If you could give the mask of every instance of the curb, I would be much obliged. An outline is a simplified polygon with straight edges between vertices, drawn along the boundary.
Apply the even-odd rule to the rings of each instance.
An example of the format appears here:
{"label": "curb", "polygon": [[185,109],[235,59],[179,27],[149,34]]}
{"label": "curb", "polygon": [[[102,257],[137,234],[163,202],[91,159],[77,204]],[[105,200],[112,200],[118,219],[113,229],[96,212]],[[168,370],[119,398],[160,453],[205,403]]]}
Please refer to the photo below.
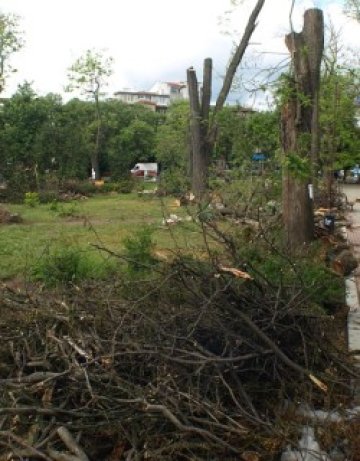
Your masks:
{"label": "curb", "polygon": [[[353,274],[345,278],[345,286],[346,294],[345,298],[346,304],[349,309],[347,321],[348,345],[348,350],[351,352],[356,350],[360,350],[360,306],[359,297],[356,279],[356,276]],[[341,228],[341,232],[345,239],[350,244],[347,231],[345,226]],[[358,358],[359,362],[360,367],[360,354]]]}
{"label": "curb", "polygon": [[[347,330],[348,350],[349,352],[360,351],[360,309],[359,295],[355,273],[345,278],[345,291],[346,293],[345,298],[346,304],[349,309],[347,319]],[[353,403],[355,406],[360,404],[360,383],[359,379],[353,379],[351,384],[353,391]],[[360,352],[354,356],[356,363],[356,367],[360,369]],[[344,226],[341,230],[344,237],[349,244],[347,229]]]}

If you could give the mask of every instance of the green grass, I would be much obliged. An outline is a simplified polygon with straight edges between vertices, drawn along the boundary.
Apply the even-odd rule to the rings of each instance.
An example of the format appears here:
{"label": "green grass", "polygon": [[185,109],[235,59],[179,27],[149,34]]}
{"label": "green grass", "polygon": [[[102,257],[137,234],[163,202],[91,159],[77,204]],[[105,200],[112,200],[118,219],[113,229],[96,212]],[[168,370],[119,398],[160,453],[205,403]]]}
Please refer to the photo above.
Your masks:
{"label": "green grass", "polygon": [[173,207],[174,199],[142,198],[134,194],[100,195],[83,201],[61,204],[56,208],[46,204],[32,208],[25,205],[5,205],[11,212],[18,213],[22,216],[24,222],[20,224],[0,225],[0,279],[29,275],[33,267],[49,249],[59,246],[76,246],[86,253],[95,263],[103,263],[109,256],[94,249],[94,245],[104,246],[115,252],[123,251],[123,241],[143,226],[149,225],[155,228],[153,237],[157,249],[166,250],[178,247],[191,249],[200,247],[202,240],[196,225],[192,223],[185,223],[173,227],[170,231],[161,225],[164,214],[174,213],[183,217],[187,214],[185,209]]}

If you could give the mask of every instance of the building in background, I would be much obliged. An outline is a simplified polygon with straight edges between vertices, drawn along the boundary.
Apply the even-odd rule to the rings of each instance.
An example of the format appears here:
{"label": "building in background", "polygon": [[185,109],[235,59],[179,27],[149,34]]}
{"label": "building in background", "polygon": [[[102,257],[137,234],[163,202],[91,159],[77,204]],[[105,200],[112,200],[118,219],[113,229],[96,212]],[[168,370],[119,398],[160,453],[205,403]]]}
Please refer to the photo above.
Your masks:
{"label": "building in background", "polygon": [[121,90],[114,93],[115,98],[127,104],[141,104],[157,112],[165,112],[171,103],[175,101],[188,99],[188,91],[186,82],[156,82],[150,89],[149,91],[136,91],[128,89]]}

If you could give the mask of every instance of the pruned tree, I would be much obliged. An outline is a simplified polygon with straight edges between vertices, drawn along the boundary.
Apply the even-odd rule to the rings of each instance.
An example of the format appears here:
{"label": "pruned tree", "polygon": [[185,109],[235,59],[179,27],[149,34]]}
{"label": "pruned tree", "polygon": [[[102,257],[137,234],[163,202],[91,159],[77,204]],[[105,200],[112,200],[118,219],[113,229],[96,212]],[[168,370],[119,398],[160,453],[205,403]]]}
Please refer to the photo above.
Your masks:
{"label": "pruned tree", "polygon": [[22,35],[22,32],[19,27],[19,17],[15,15],[0,13],[0,93],[2,92],[5,86],[5,80],[9,73],[14,70],[9,63],[10,58],[12,54],[20,50],[24,43]]}
{"label": "pruned tree", "polygon": [[113,59],[110,57],[106,57],[94,50],[87,50],[84,56],[80,57],[75,62],[69,69],[68,75],[69,83],[65,90],[70,91],[78,90],[84,95],[95,103],[96,127],[95,143],[91,158],[91,166],[95,173],[95,179],[100,179],[100,174],[99,157],[101,133],[101,122],[100,99],[103,87],[106,85],[106,79],[112,75],[112,65]]}
{"label": "pruned tree", "polygon": [[264,5],[265,0],[257,0],[256,4],[249,17],[248,22],[242,37],[232,56],[224,78],[222,87],[216,102],[215,108],[210,115],[211,86],[212,80],[212,60],[208,58],[204,60],[203,82],[202,95],[200,99],[199,94],[199,87],[195,71],[191,66],[187,71],[187,79],[189,91],[190,107],[190,112],[191,150],[190,157],[192,176],[192,190],[197,198],[201,198],[206,189],[208,169],[210,154],[217,138],[217,132],[216,115],[223,107],[230,90],[236,72],[247,48],[248,44],[257,24],[257,19]]}
{"label": "pruned tree", "polygon": [[[322,11],[318,9],[310,9],[305,12],[303,29],[300,33],[292,32],[285,37],[285,43],[291,55],[292,67],[281,115],[282,141],[282,146],[285,157],[285,166],[283,176],[283,217],[289,249],[293,249],[311,241],[314,237],[313,210],[313,186],[317,171],[319,147],[319,103],[320,69],[324,45],[324,24]],[[300,174],[299,164],[303,167]]]}

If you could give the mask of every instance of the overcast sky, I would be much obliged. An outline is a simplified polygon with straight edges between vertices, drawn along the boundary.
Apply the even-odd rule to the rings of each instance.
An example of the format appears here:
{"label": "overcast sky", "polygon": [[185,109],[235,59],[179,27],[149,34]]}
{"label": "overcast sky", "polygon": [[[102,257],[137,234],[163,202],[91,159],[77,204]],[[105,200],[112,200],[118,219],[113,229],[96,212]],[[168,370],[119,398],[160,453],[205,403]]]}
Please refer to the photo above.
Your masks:
{"label": "overcast sky", "polygon": [[[104,50],[105,54],[114,57],[114,73],[107,89],[110,95],[115,91],[125,88],[149,89],[156,80],[168,81],[185,80],[186,68],[192,65],[199,70],[199,79],[201,75],[202,60],[206,57],[212,57],[214,61],[215,76],[218,80],[217,85],[227,63],[233,38],[222,34],[222,30],[242,32],[250,10],[256,0],[247,0],[240,10],[232,14],[225,13],[230,9],[230,0],[100,0],[1,0],[2,13],[17,13],[20,17],[26,43],[22,51],[15,55],[11,63],[19,70],[7,82],[6,96],[12,94],[16,89],[17,85],[25,80],[34,82],[33,87],[40,95],[52,92],[63,94],[66,83],[67,68],[87,49]],[[283,56],[271,53],[285,53],[284,36],[289,30],[289,13],[291,0],[266,0],[264,8],[260,15],[257,29],[252,39],[251,53],[259,63],[262,56],[279,59]],[[351,46],[360,46],[360,25],[342,15],[342,0],[296,0],[293,16],[294,27],[301,28],[304,9],[315,6],[323,8],[326,22],[331,17],[337,28],[342,29],[343,40]]]}

